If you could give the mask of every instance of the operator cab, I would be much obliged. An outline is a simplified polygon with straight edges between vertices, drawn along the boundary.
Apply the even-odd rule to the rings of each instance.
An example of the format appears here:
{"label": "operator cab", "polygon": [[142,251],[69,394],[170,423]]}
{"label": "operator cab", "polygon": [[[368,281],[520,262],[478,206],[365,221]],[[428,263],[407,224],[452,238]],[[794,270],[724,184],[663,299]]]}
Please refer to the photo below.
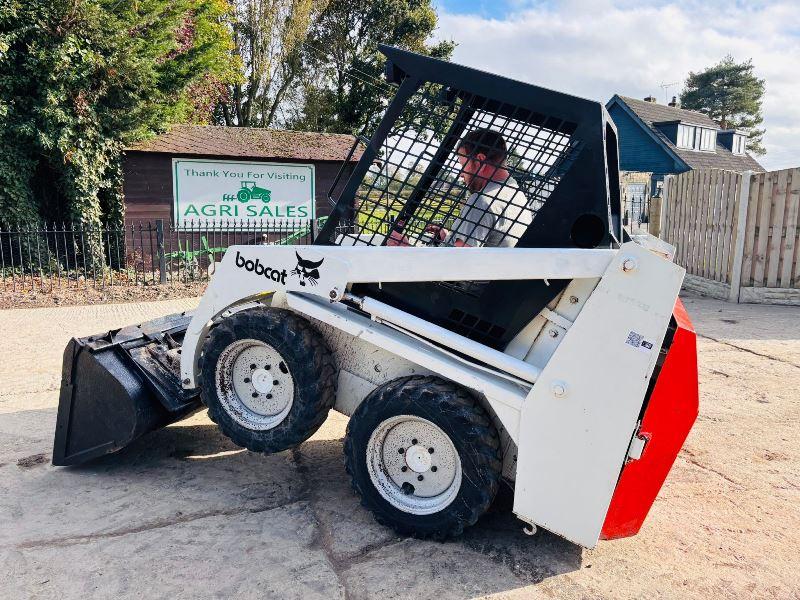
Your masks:
{"label": "operator cab", "polygon": [[[369,140],[363,139],[366,149],[336,201],[331,216],[313,243],[324,245],[396,245],[453,245],[457,235],[469,246],[565,248],[614,248],[622,238],[616,129],[602,104],[391,47],[379,47],[386,57],[386,79],[396,87],[396,94]],[[500,350],[567,285],[569,280],[528,280],[518,281],[359,284],[355,290]],[[465,142],[485,130],[503,141],[503,166],[509,177],[478,190],[469,184],[463,153]],[[474,152],[490,153],[485,143]],[[431,235],[441,227],[449,236]]]}

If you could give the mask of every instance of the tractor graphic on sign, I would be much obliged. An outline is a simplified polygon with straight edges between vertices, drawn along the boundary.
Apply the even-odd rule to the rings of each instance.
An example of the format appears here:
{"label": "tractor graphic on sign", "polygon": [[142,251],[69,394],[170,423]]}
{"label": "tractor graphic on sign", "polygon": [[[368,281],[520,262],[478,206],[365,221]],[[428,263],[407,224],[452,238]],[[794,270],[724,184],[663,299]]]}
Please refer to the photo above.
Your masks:
{"label": "tractor graphic on sign", "polygon": [[[241,181],[241,189],[236,193],[235,198],[242,203],[248,202],[252,199],[261,199],[265,204],[271,201],[271,191],[267,189],[256,186],[255,181]],[[234,198],[234,194],[226,194],[222,197],[224,201],[232,201]]]}

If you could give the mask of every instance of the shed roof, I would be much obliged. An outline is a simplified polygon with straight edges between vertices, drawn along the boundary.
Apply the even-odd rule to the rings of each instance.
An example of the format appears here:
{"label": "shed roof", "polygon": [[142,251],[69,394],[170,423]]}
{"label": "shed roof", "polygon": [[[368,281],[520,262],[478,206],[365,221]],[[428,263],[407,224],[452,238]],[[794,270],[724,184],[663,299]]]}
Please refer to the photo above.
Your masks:
{"label": "shed roof", "polygon": [[691,169],[715,168],[741,172],[748,170],[762,173],[764,169],[750,154],[738,155],[734,154],[721,144],[718,137],[715,152],[690,150],[679,148],[654,124],[659,123],[680,121],[686,123],[715,129],[719,131],[719,126],[708,116],[699,112],[646,101],[623,96],[615,95],[609,103],[619,101],[625,104],[651,133],[657,138],[659,142],[676,155]]}
{"label": "shed roof", "polygon": [[[345,160],[356,138],[351,135],[256,128],[194,125],[175,125],[167,132],[156,137],[127,147],[125,151],[147,152],[187,155],[250,158],[287,159],[317,161],[332,161],[341,162]],[[359,145],[350,160],[355,162],[361,157],[362,149]]]}

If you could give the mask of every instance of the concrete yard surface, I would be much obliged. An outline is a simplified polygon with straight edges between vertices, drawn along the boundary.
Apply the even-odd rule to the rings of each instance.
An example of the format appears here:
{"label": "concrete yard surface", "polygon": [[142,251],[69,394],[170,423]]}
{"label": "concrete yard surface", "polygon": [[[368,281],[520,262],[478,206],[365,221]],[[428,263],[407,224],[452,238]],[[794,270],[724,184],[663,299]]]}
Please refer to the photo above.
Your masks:
{"label": "concrete yard surface", "polygon": [[121,452],[77,468],[55,468],[50,463],[63,349],[71,335],[82,336],[193,307],[197,300],[0,311],[0,597],[5,598],[415,598],[713,598],[799,598],[800,495],[800,308],[733,304],[689,296],[684,300],[699,332],[700,416],[639,536],[602,543],[589,552],[544,531],[528,538],[511,512],[510,492],[502,493],[491,512],[454,542],[438,543],[402,538],[376,523],[351,490],[343,465],[342,442],[347,420],[334,412],[316,436],[292,451],[266,457],[240,449],[219,434],[204,412],[143,438]]}

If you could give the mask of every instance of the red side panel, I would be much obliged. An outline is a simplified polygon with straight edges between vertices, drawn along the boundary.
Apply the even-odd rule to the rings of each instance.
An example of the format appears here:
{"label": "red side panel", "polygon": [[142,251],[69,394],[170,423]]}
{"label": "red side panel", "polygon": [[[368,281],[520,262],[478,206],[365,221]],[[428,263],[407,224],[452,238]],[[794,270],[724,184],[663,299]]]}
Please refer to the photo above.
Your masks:
{"label": "red side panel", "polygon": [[635,535],[641,527],[698,414],[698,381],[695,331],[682,303],[678,298],[673,313],[677,327],[673,340],[655,385],[640,428],[640,436],[648,439],[640,459],[628,462],[623,468],[608,510],[601,534],[601,539],[613,539]]}

